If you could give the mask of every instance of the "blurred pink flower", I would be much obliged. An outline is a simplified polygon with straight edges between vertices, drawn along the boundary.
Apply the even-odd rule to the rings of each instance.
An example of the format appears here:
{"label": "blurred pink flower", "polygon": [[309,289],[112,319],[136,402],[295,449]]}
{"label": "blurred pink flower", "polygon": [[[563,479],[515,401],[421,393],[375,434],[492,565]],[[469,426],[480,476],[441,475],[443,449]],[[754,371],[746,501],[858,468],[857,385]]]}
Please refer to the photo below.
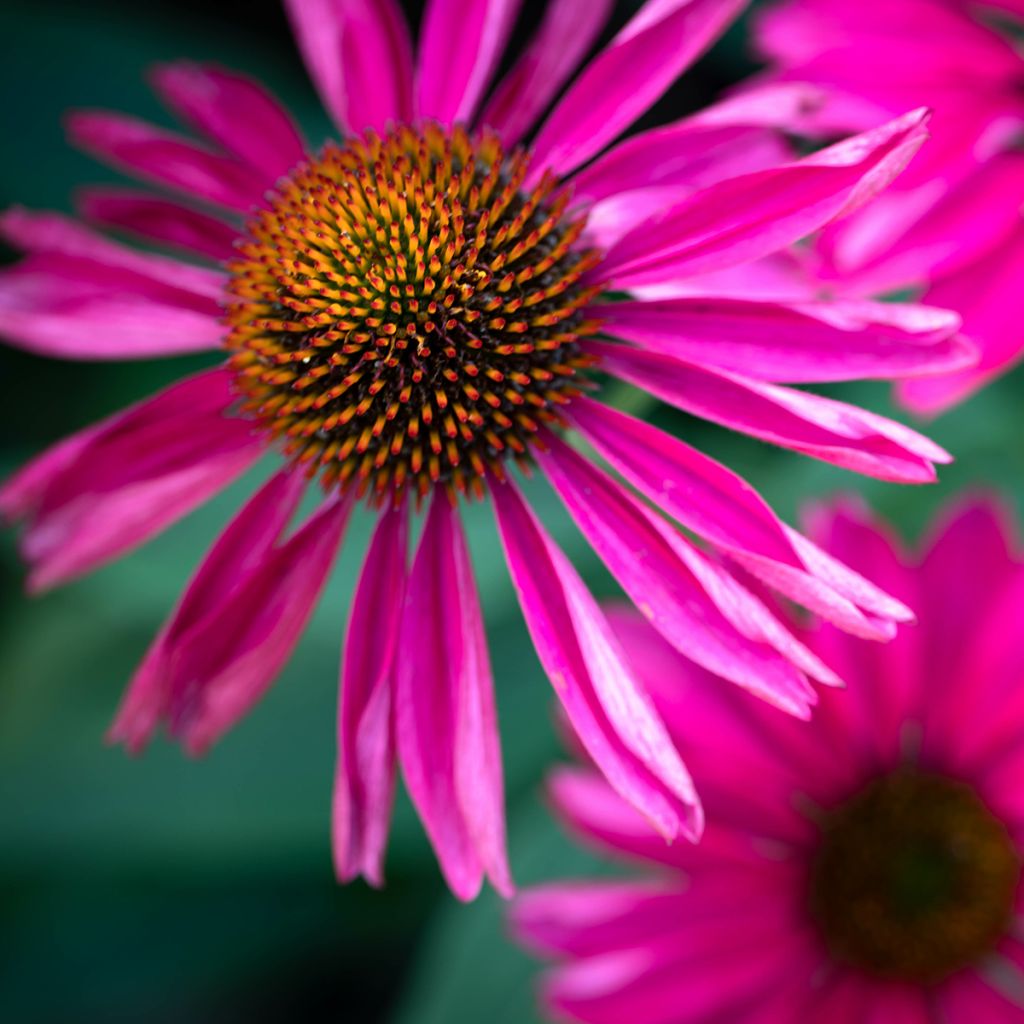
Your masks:
{"label": "blurred pink flower", "polygon": [[849,691],[825,693],[810,726],[779,715],[682,658],[631,610],[611,613],[620,641],[686,757],[708,812],[703,843],[668,845],[589,768],[565,768],[552,778],[555,804],[575,829],[601,846],[660,868],[646,879],[558,882],[525,892],[514,909],[516,927],[528,943],[563,960],[549,975],[545,1000],[559,1018],[598,1024],[865,1022],[942,1024],[1023,1019],[1020,863],[1024,850],[1024,667],[1018,633],[1024,609],[1024,565],[1001,508],[975,500],[951,510],[918,560],[853,505],[818,514],[816,532],[829,552],[876,578],[919,610],[919,624],[883,648],[864,644],[828,626],[811,633],[810,648],[849,682]]}
{"label": "blurred pink flower", "polygon": [[1012,310],[1019,309],[1024,263],[1024,59],[1020,47],[1024,8],[1017,0],[900,0],[896,4],[877,0],[790,0],[764,9],[754,20],[756,45],[770,63],[768,95],[782,84],[818,87],[823,91],[789,126],[819,138],[869,128],[916,105],[926,104],[933,110],[930,141],[887,195],[852,217],[825,230],[818,246],[820,284],[839,296],[873,295],[923,287],[923,301],[961,313],[965,332],[982,350],[977,366],[932,379],[900,382],[896,391],[906,406],[923,413],[936,413],[960,401],[1019,361],[1024,350],[1024,335]]}
{"label": "blurred pink flower", "polygon": [[[518,7],[511,0],[429,2],[417,55],[394,2],[292,0],[287,7],[311,75],[345,142],[309,150],[284,110],[255,82],[218,68],[179,63],[154,70],[156,93],[204,142],[111,112],[75,112],[67,122],[74,143],[183,199],[118,188],[87,191],[80,200],[86,218],[183,251],[188,261],[130,248],[60,215],[11,210],[0,221],[1,234],[28,256],[0,277],[1,329],[13,343],[51,357],[119,360],[226,348],[227,361],[54,446],[0,490],[0,511],[25,525],[22,543],[34,591],[74,578],[142,543],[224,487],[273,445],[287,460],[232,521],[207,556],[133,679],[110,735],[138,751],[161,722],[193,753],[202,752],[259,700],[294,647],[332,566],[353,505],[364,496],[379,518],[354,595],[343,658],[333,836],[338,876],[380,883],[397,760],[453,892],[469,899],[486,877],[508,894],[500,752],[484,630],[458,500],[490,493],[508,566],[539,655],[583,744],[614,786],[669,838],[700,834],[701,810],[680,757],[593,599],[507,474],[512,462],[539,465],[625,591],[689,658],[804,718],[816,697],[808,678],[837,682],[730,573],[624,486],[559,439],[564,428],[578,431],[641,495],[751,574],[855,634],[887,640],[910,610],[785,526],[743,480],[683,442],[593,398],[595,368],[735,430],[886,480],[929,482],[946,453],[905,426],[783,384],[930,374],[971,361],[954,316],[916,306],[805,302],[790,305],[700,291],[699,278],[765,257],[870,199],[895,176],[926,137],[922,110],[794,163],[754,112],[723,106],[609,146],[721,32],[742,6],[741,0],[653,0],[582,69],[538,126],[528,151],[518,149],[602,31],[610,3],[552,2],[524,56],[483,102]],[[690,299],[614,302],[599,293],[694,278]],[[327,496],[298,530],[288,531],[308,480],[319,473]],[[411,569],[407,565],[409,515],[430,505]]]}

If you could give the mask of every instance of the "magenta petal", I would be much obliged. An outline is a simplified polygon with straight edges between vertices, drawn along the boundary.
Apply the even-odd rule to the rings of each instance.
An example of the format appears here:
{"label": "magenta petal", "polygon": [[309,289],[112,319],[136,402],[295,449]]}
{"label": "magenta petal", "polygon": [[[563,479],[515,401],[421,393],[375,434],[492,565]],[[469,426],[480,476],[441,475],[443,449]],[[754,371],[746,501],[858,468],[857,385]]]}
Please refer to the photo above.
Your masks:
{"label": "magenta petal", "polygon": [[79,191],[76,204],[83,217],[95,223],[129,232],[144,239],[153,240],[221,261],[231,259],[235,254],[233,242],[239,237],[239,229],[207,214],[146,193],[117,188],[92,188]]}
{"label": "magenta petal", "polygon": [[703,189],[639,225],[607,254],[600,272],[621,287],[651,284],[719,269],[765,256],[801,239],[829,221],[860,206],[888,184],[899,173],[926,138],[927,111],[915,111],[877,129],[846,140],[796,162],[773,169],[742,175]]}
{"label": "magenta petal", "polygon": [[943,373],[973,365],[978,355],[956,334],[960,320],[955,313],[923,306],[853,301],[783,303],[729,298],[691,298],[595,304],[587,312],[601,320],[604,332],[671,356],[761,380],[791,383],[825,382],[869,378],[890,379],[898,377]]}
{"label": "magenta petal", "polygon": [[192,755],[202,753],[254,705],[266,691],[297,643],[330,571],[351,510],[351,500],[331,498],[285,543],[273,549],[212,612],[174,641],[169,656],[173,704],[170,710],[172,731]]}
{"label": "magenta petal", "polygon": [[616,791],[640,811],[665,838],[671,840],[680,833],[695,840],[703,829],[703,812],[687,772],[661,720],[622,651],[607,620],[564,555],[547,536],[512,484],[496,484],[492,488],[500,533],[510,571],[534,645],[580,741]]}
{"label": "magenta petal", "polygon": [[500,82],[479,120],[499,134],[506,146],[515,145],[528,132],[589,50],[607,20],[613,5],[612,0],[589,0],[584,5],[575,0],[551,0],[546,6],[541,24],[526,50],[507,76]]}
{"label": "magenta petal", "polygon": [[735,430],[870,476],[907,483],[931,482],[936,478],[932,461],[948,462],[951,458],[939,447],[905,427],[852,406],[804,392],[752,380],[657,353],[597,342],[587,345],[588,351],[598,354],[607,370],[685,411]]}
{"label": "magenta petal", "polygon": [[381,132],[389,122],[407,122],[413,115],[411,85],[412,47],[401,9],[393,0],[286,0],[286,8],[303,58],[324,104],[343,133],[360,133],[371,127]]}
{"label": "magenta petal", "polygon": [[151,736],[159,720],[169,713],[172,699],[169,660],[176,640],[226,601],[240,582],[255,570],[276,544],[297,506],[305,485],[302,474],[285,469],[272,477],[245,505],[219,537],[201,564],[176,609],[151,646],[127,690],[108,735],[111,742],[122,742],[133,752],[140,750]]}
{"label": "magenta petal", "polygon": [[476,896],[485,872],[500,893],[510,896],[513,888],[506,857],[501,757],[493,698],[493,686],[484,632],[468,551],[456,514],[442,490],[434,496],[409,581],[402,630],[402,649],[415,652],[415,657],[403,657],[396,665],[396,721],[399,755],[406,784],[423,821],[449,885],[457,897],[466,901]]}
{"label": "magenta petal", "polygon": [[263,87],[244,76],[214,67],[182,61],[153,68],[151,78],[156,90],[171,109],[186,123],[211,139],[265,177],[269,185],[303,159],[305,147],[289,115]]}
{"label": "magenta petal", "polygon": [[744,6],[745,0],[656,0],[642,8],[595,59],[581,72],[541,127],[534,145],[534,175],[546,169],[564,176],[596,154],[640,116],[660,97],[676,77],[718,37]]}
{"label": "magenta petal", "polygon": [[258,458],[263,448],[246,421],[223,415],[231,397],[228,374],[219,369],[188,379],[137,406],[56,445],[15,475],[0,491],[0,511],[9,518],[28,520],[21,547],[32,569],[28,585],[33,589],[47,588],[84,573],[136,547],[211,497]]}
{"label": "magenta petal", "polygon": [[671,645],[687,658],[799,717],[807,718],[815,696],[802,675],[771,648],[750,642],[732,626],[703,591],[701,583],[673,549],[686,543],[680,535],[675,545],[657,528],[657,516],[558,439],[549,438],[550,451],[540,457],[543,468],[578,525],[636,606]]}
{"label": "magenta petal", "polygon": [[70,142],[100,160],[137,177],[170,186],[192,196],[202,198],[230,209],[246,212],[261,201],[270,183],[264,175],[235,159],[215,152],[176,134],[121,114],[102,111],[79,111],[69,114],[65,123]]}
{"label": "magenta petal", "polygon": [[339,879],[346,882],[362,874],[374,887],[383,884],[383,863],[394,788],[395,746],[393,717],[394,659],[398,644],[406,581],[408,514],[405,508],[388,507],[381,515],[366,556],[354,596],[345,641],[337,726],[338,751],[333,794],[332,839],[335,869]]}
{"label": "magenta petal", "polygon": [[521,0],[429,0],[425,10],[419,50],[417,84],[417,115],[448,125],[456,121],[470,122],[496,68],[518,12]]}

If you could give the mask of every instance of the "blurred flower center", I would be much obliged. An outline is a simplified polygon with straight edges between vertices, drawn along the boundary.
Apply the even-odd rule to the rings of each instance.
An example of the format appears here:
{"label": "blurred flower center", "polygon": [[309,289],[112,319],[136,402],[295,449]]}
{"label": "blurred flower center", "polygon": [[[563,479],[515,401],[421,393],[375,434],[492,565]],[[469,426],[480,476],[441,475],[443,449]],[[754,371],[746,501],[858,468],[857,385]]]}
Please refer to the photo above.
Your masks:
{"label": "blurred flower center", "polygon": [[903,769],[878,779],[829,814],[823,824],[822,841],[811,871],[811,910],[833,955],[877,976],[921,983],[937,982],[993,949],[1010,925],[1021,864],[1006,829],[989,811],[970,787],[949,778]]}
{"label": "blurred flower center", "polygon": [[596,252],[575,247],[586,218],[567,215],[568,193],[555,194],[556,179],[547,174],[527,188],[528,156],[520,149],[506,155],[496,137],[428,124],[331,144],[287,178],[250,225],[231,269],[228,346],[245,410],[285,444],[287,455],[321,473],[327,486],[354,487],[378,502],[412,489],[421,496],[438,484],[460,493],[481,493],[487,472],[502,476],[505,457],[524,458],[541,428],[562,423],[559,410],[588,384],[582,372],[595,361],[580,351],[578,338],[596,332],[597,324],[584,318],[583,308],[598,290],[580,282],[599,260]]}

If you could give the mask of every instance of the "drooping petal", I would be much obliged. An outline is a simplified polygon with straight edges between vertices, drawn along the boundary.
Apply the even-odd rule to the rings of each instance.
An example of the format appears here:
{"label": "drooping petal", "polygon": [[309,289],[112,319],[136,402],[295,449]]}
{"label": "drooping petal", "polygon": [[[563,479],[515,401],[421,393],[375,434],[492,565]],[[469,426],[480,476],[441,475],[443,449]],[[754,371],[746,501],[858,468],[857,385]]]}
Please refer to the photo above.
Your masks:
{"label": "drooping petal", "polygon": [[732,298],[691,298],[639,302],[602,303],[588,307],[588,313],[601,320],[604,332],[668,355],[764,381],[795,383],[825,382],[872,378],[886,379],[948,372],[974,364],[978,354],[957,332],[961,320],[955,313],[930,307],[861,301],[783,303]]}
{"label": "drooping petal", "polygon": [[332,844],[336,873],[341,881],[349,881],[362,874],[372,886],[383,884],[383,863],[394,788],[395,764],[394,708],[395,668],[406,583],[408,515],[405,507],[388,507],[381,515],[365,559],[353,599],[345,641],[337,726],[338,750],[334,784],[332,820]]}
{"label": "drooping petal", "polygon": [[639,610],[679,652],[714,673],[732,681],[797,716],[807,718],[814,696],[803,676],[770,648],[752,643],[739,633],[717,608],[674,548],[686,544],[680,535],[674,545],[658,528],[656,515],[556,438],[548,439],[549,451],[540,456],[542,466],[578,525]]}
{"label": "drooping petal", "polygon": [[238,228],[207,214],[146,193],[117,188],[91,188],[79,191],[76,206],[85,219],[105,226],[123,230],[147,240],[153,240],[220,261],[228,260],[235,255],[233,243],[240,236]]}
{"label": "drooping petal", "polygon": [[521,0],[476,0],[468,4],[458,0],[429,0],[426,7],[419,49],[416,91],[417,115],[448,125],[457,121],[470,122],[497,66],[518,12]]}
{"label": "drooping petal", "polygon": [[563,553],[552,543],[511,483],[492,486],[501,539],[511,574],[534,645],[580,741],[616,791],[640,811],[661,834],[670,840],[681,833],[695,839],[702,831],[702,811],[691,780],[651,702],[638,683],[605,618]]}
{"label": "drooping petal", "polygon": [[588,51],[606,22],[613,5],[612,0],[593,0],[582,5],[576,0],[552,0],[546,6],[541,24],[527,48],[513,68],[499,84],[479,120],[497,132],[506,146],[514,146],[528,132]]}
{"label": "drooping petal", "polygon": [[212,66],[180,61],[153,68],[151,78],[154,88],[171,110],[187,124],[202,133],[265,177],[267,187],[303,159],[305,146],[291,118],[279,103],[260,85],[245,76]]}
{"label": "drooping petal", "polygon": [[272,550],[217,608],[175,642],[171,657],[173,703],[170,712],[170,728],[191,755],[202,753],[249,710],[261,698],[290,655],[312,611],[333,564],[352,507],[350,498],[328,499],[290,539]]}
{"label": "drooping petal", "polygon": [[202,146],[184,137],[122,114],[103,111],[76,111],[67,116],[66,127],[70,142],[98,159],[132,175],[172,187],[188,195],[205,199],[232,210],[246,212],[261,201],[271,181],[245,163]]}
{"label": "drooping petal", "polygon": [[546,169],[564,176],[596,154],[646,111],[674,81],[719,35],[740,12],[746,0],[651,0],[636,14],[601,53],[581,72],[541,127],[534,146],[534,175]]}
{"label": "drooping petal", "polygon": [[899,173],[926,138],[927,110],[912,112],[885,125],[778,168],[741,175],[698,191],[669,209],[639,225],[608,253],[600,266],[603,279],[611,279],[619,287],[650,284],[719,269],[765,256],[801,239],[838,216],[851,212],[880,191]]}
{"label": "drooping petal", "polygon": [[233,592],[267,557],[292,517],[303,492],[305,481],[301,473],[284,470],[274,475],[247,503],[218,538],[185,591],[179,604],[150,647],[126,692],[108,735],[110,742],[123,742],[132,753],[142,750],[160,721],[170,713],[172,705],[171,659],[176,641],[228,600]]}
{"label": "drooping petal", "polygon": [[774,444],[780,445],[869,476],[906,483],[932,482],[935,478],[934,462],[952,461],[943,450],[909,428],[853,406],[805,392],[747,379],[729,371],[717,370],[655,352],[647,352],[618,345],[595,342],[587,345],[587,350],[599,356],[605,369],[687,412]]}
{"label": "drooping petal", "polygon": [[575,399],[568,413],[577,427],[608,461],[649,499],[684,526],[701,535],[774,588],[854,634],[874,639],[886,639],[892,634],[892,621],[913,619],[910,611],[822,552],[795,531],[784,526],[750,485],[722,466],[669,435],[622,413],[585,398]]}
{"label": "drooping petal", "polygon": [[9,518],[27,521],[20,547],[32,568],[28,586],[34,590],[45,589],[82,574],[137,547],[218,492],[259,457],[263,446],[246,421],[225,415],[232,398],[228,373],[217,369],[185,380],[159,395],[57,444],[18,473],[0,489],[0,511]]}
{"label": "drooping petal", "polygon": [[410,577],[402,627],[402,649],[416,652],[415,658],[401,658],[396,665],[396,722],[399,756],[407,786],[427,830],[448,883],[458,898],[468,900],[476,896],[485,872],[500,893],[510,895],[513,887],[506,858],[501,759],[493,699],[491,673],[472,569],[457,515],[443,491],[435,493]]}
{"label": "drooping petal", "polygon": [[296,39],[310,74],[326,107],[343,133],[360,133],[369,127],[382,131],[388,122],[408,122],[412,116],[412,47],[401,9],[395,0],[286,0],[286,7]]}

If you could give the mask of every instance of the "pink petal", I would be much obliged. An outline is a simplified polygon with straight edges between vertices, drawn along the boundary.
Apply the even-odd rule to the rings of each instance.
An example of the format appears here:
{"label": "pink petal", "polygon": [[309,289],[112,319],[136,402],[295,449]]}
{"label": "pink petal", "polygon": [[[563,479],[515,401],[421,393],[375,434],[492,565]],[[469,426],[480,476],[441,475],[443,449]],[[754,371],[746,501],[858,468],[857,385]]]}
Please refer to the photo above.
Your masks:
{"label": "pink petal", "polygon": [[361,874],[375,887],[383,884],[383,863],[394,788],[395,756],[393,713],[394,674],[406,580],[408,517],[406,509],[388,507],[381,515],[366,556],[353,599],[345,641],[337,727],[338,753],[334,783],[332,835],[335,869],[340,881],[349,881]]}
{"label": "pink petal", "polygon": [[583,398],[574,400],[570,413],[573,422],[608,461],[655,504],[687,528],[706,538],[769,585],[855,634],[875,639],[887,639],[892,633],[891,623],[877,622],[860,611],[857,604],[885,619],[912,619],[910,611],[826,555],[799,534],[783,526],[749,484],[719,464],[663,432],[591,400]]}
{"label": "pink petal", "polygon": [[496,484],[492,489],[501,537],[509,567],[534,644],[579,739],[615,790],[635,806],[665,838],[670,839],[681,833],[694,840],[702,831],[702,811],[691,781],[661,721],[635,677],[600,609],[560,550],[552,542],[511,484]]}
{"label": "pink petal", "polygon": [[873,477],[907,483],[931,482],[936,478],[932,460],[943,462],[952,460],[943,450],[909,429],[851,405],[780,386],[746,379],[740,375],[712,369],[660,354],[595,341],[586,348],[600,357],[604,368],[680,409],[729,428]]}
{"label": "pink petal", "polygon": [[763,257],[801,239],[834,218],[854,210],[886,186],[900,172],[925,139],[926,111],[915,111],[877,129],[846,140],[794,163],[769,170],[742,175],[703,189],[635,228],[608,253],[601,265],[601,273],[621,287],[648,284],[710,271]]}
{"label": "pink petal", "polygon": [[288,541],[272,550],[215,610],[175,641],[169,657],[175,702],[171,710],[172,730],[190,754],[201,754],[239,719],[263,696],[291,653],[313,609],[332,566],[351,508],[351,500],[339,499],[326,501]]}
{"label": "pink petal", "polygon": [[402,11],[394,0],[286,0],[286,7],[296,39],[310,74],[326,107],[343,133],[360,133],[369,128],[383,131],[389,122],[408,122],[413,115],[411,80],[412,48]]}
{"label": "pink petal", "polygon": [[540,457],[542,467],[572,515],[574,520],[639,610],[679,652],[707,669],[748,689],[794,715],[807,719],[814,696],[804,677],[769,648],[746,641],[715,606],[674,548],[686,545],[679,534],[670,541],[668,524],[663,537],[657,516],[556,438],[549,438],[550,450]]}
{"label": "pink petal", "polygon": [[244,76],[211,66],[182,61],[155,67],[150,75],[154,88],[169,107],[180,119],[221,146],[267,179],[267,184],[271,184],[303,159],[305,146],[292,120],[279,103],[260,85]]}
{"label": "pink petal", "polygon": [[230,209],[246,212],[261,202],[267,189],[273,182],[236,159],[219,154],[176,134],[124,115],[102,111],[77,111],[67,116],[66,128],[71,143],[94,157],[134,176],[170,186],[191,196],[205,199]]}
{"label": "pink petal", "polygon": [[671,83],[719,36],[744,7],[744,0],[651,0],[636,14],[601,53],[581,72],[541,127],[534,145],[534,176],[546,170],[565,176],[597,153],[641,115],[662,95]]}
{"label": "pink petal", "polygon": [[518,12],[521,0],[475,0],[468,4],[460,0],[427,0],[420,43],[416,89],[418,115],[448,125],[457,121],[470,122],[497,66]]}
{"label": "pink petal", "polygon": [[148,741],[161,718],[169,714],[173,697],[170,674],[170,658],[176,641],[230,598],[240,582],[257,569],[276,543],[294,512],[303,493],[305,481],[301,473],[285,470],[276,474],[252,497],[219,537],[201,564],[176,609],[152,644],[126,692],[107,738],[112,742],[123,742],[132,753],[140,751]]}
{"label": "pink petal", "polygon": [[154,197],[146,193],[117,188],[91,188],[78,192],[77,207],[84,218],[104,226],[122,229],[146,240],[153,240],[221,261],[231,259],[235,254],[233,242],[239,237],[239,229],[216,218],[173,202]]}
{"label": "pink petal", "polygon": [[14,476],[0,491],[0,509],[7,517],[28,520],[21,550],[32,568],[28,586],[42,590],[82,574],[140,545],[219,491],[260,456],[262,446],[246,421],[223,415],[231,397],[228,374],[218,369],[186,380],[151,399],[56,445]]}
{"label": "pink petal", "polygon": [[694,297],[645,302],[602,303],[590,306],[587,313],[601,319],[604,332],[665,354],[760,380],[797,383],[897,377],[941,373],[971,365],[978,356],[956,333],[960,318],[949,311],[920,306],[854,301],[784,303],[731,298]]}
{"label": "pink petal", "polygon": [[541,24],[527,48],[507,76],[500,82],[479,120],[499,134],[506,146],[513,146],[526,135],[587,53],[606,22],[613,5],[612,0],[593,0],[583,5],[576,0],[552,0],[546,6]]}
{"label": "pink petal", "polygon": [[397,664],[396,721],[400,762],[409,791],[427,830],[448,883],[457,897],[466,901],[476,896],[485,871],[501,894],[512,895],[512,884],[506,857],[501,759],[493,699],[493,686],[482,621],[469,556],[458,520],[443,491],[435,492],[409,582],[402,631],[402,648],[416,652],[415,658],[402,658]]}

